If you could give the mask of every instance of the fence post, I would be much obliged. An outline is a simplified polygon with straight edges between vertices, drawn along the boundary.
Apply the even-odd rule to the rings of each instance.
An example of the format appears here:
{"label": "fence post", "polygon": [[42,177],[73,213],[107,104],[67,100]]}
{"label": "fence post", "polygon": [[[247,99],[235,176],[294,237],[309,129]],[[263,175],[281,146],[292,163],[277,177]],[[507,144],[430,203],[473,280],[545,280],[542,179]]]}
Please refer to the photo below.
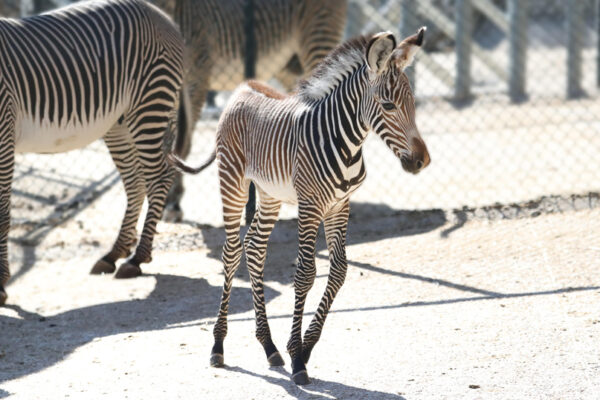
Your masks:
{"label": "fence post", "polygon": [[[244,69],[244,75],[245,79],[251,79],[255,77],[256,73],[256,46],[254,12],[254,0],[245,0],[244,9],[244,28],[245,46]],[[246,226],[251,224],[256,208],[256,191],[254,183],[251,183],[249,188],[248,199],[245,216]]]}
{"label": "fence post", "polygon": [[[415,3],[415,0],[402,0],[401,17],[401,21],[400,32],[402,37],[401,40],[415,33],[416,29],[416,23],[417,15]],[[410,69],[410,67],[405,70],[407,76],[412,87],[413,93],[416,93],[416,84],[415,80],[416,74],[416,62]]]}
{"label": "fence post", "polygon": [[512,102],[517,102],[523,99],[526,94],[526,53],[528,42],[527,35],[528,4],[527,0],[510,0],[508,4],[509,32],[510,51],[509,72],[509,95]]}
{"label": "fence post", "polygon": [[597,52],[597,86],[600,87],[600,0],[597,0],[596,3],[596,32]]}
{"label": "fence post", "polygon": [[567,5],[567,53],[567,94],[568,98],[574,98],[580,96],[582,93],[581,81],[582,75],[582,57],[583,31],[582,27],[583,22],[582,7],[583,2],[579,0],[568,0]]}
{"label": "fence post", "polygon": [[455,96],[456,100],[465,100],[470,97],[471,79],[471,51],[472,13],[471,0],[457,0],[455,8],[456,20],[456,69]]}

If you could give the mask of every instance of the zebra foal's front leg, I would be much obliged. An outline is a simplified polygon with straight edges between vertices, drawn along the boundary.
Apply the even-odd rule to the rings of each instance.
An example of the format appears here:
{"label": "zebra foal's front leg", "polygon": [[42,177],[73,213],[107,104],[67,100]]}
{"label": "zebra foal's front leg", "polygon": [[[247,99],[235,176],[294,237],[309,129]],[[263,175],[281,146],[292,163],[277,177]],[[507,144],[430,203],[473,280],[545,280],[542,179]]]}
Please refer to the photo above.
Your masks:
{"label": "zebra foal's front leg", "polygon": [[282,202],[269,197],[266,193],[259,191],[259,205],[253,220],[244,240],[244,245],[248,270],[252,286],[253,300],[256,322],[256,337],[263,347],[265,351],[268,361],[271,366],[283,366],[284,362],[279,352],[273,342],[267,318],[263,284],[264,276],[264,266],[266,257],[267,245],[268,239],[277,220]]}
{"label": "zebra foal's front leg", "polygon": [[349,202],[347,199],[342,205],[340,209],[333,212],[325,218],[324,225],[329,256],[330,262],[330,270],[326,288],[317,310],[308,329],[304,334],[302,350],[302,357],[304,362],[308,363],[312,349],[320,338],[325,321],[331,306],[335,297],[345,280],[347,269],[346,248],[345,250],[347,226],[349,215]]}
{"label": "zebra foal's front leg", "polygon": [[315,247],[317,234],[320,221],[317,216],[321,214],[317,208],[309,205],[299,204],[298,226],[299,248],[298,263],[294,279],[295,301],[291,335],[287,345],[287,349],[290,355],[292,362],[292,379],[296,384],[303,385],[310,382],[302,355],[302,320],[306,298],[309,291],[313,285],[316,273],[315,260]]}

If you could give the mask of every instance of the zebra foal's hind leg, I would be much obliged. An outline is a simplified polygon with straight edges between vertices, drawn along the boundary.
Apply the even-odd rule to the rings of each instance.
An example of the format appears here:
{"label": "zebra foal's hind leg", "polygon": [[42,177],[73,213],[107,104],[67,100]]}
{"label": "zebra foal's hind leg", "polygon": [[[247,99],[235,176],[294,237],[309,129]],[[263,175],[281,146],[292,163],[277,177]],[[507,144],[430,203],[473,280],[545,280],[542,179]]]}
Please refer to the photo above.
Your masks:
{"label": "zebra foal's hind leg", "polygon": [[349,202],[347,199],[342,205],[340,209],[332,212],[324,219],[324,226],[330,262],[330,270],[327,285],[317,310],[309,326],[304,335],[302,349],[302,358],[305,364],[308,363],[312,349],[320,338],[325,320],[335,297],[345,280],[347,270],[346,247],[346,236],[349,213]]}
{"label": "zebra foal's hind leg", "polygon": [[241,218],[247,199],[249,182],[243,180],[243,171],[224,171],[222,167],[224,163],[222,159],[219,166],[220,183],[226,239],[223,249],[222,257],[224,272],[224,281],[221,301],[217,318],[213,331],[214,343],[210,358],[210,365],[214,367],[224,367],[224,350],[223,343],[227,333],[227,319],[229,302],[231,294],[233,277],[239,266],[242,254],[242,245],[240,239],[240,230]]}
{"label": "zebra foal's hind leg", "polygon": [[10,204],[11,190],[14,168],[14,157],[15,151],[14,144],[13,127],[7,121],[0,121],[0,305],[6,304],[7,294],[4,287],[10,277],[10,273],[8,259],[8,236],[10,228]]}
{"label": "zebra foal's hind leg", "polygon": [[259,205],[253,220],[244,240],[244,245],[248,270],[252,286],[253,302],[256,320],[256,336],[258,340],[262,345],[265,351],[268,361],[271,366],[280,366],[284,365],[284,361],[273,342],[267,319],[263,285],[264,273],[264,265],[266,257],[267,243],[273,228],[278,218],[281,202],[270,197],[265,193],[259,190]]}
{"label": "zebra foal's hind leg", "polygon": [[15,114],[12,109],[12,104],[6,88],[0,82],[0,305],[6,304],[7,294],[4,287],[10,277],[10,273],[8,259],[8,236],[10,228],[10,208],[12,183],[14,170],[15,144],[14,118]]}
{"label": "zebra foal's hind leg", "polygon": [[137,153],[130,134],[126,126],[122,124],[117,124],[105,135],[104,140],[110,152],[112,158],[120,174],[127,197],[127,207],[117,239],[110,252],[100,259],[91,270],[91,274],[112,273],[117,269],[115,263],[118,259],[128,257],[131,253],[131,249],[137,242],[137,234],[136,227],[146,193],[145,185]]}

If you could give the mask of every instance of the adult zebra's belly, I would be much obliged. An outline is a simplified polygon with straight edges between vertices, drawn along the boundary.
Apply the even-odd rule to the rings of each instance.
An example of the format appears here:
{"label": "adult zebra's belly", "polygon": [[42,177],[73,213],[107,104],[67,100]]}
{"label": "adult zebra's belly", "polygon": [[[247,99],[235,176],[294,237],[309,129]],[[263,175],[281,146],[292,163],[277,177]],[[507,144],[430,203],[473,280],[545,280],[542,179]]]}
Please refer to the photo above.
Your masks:
{"label": "adult zebra's belly", "polygon": [[41,122],[28,117],[22,118],[16,127],[15,144],[15,151],[21,153],[27,152],[40,153],[57,153],[64,152],[84,147],[105,135],[117,121],[121,113],[115,112],[84,124],[77,121],[71,121],[61,125],[47,121]]}

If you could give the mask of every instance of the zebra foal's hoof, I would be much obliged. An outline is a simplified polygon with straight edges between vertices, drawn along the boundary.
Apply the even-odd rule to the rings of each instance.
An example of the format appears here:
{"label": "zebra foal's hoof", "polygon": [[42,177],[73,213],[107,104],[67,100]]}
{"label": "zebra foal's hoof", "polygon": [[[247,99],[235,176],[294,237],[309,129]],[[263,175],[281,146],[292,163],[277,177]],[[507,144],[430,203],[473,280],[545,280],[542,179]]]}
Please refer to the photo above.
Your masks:
{"label": "zebra foal's hoof", "polygon": [[275,353],[271,354],[268,358],[269,365],[273,367],[286,365],[285,364],[285,363],[279,352],[273,352]]}
{"label": "zebra foal's hoof", "polygon": [[90,272],[92,274],[111,274],[116,270],[116,266],[114,262],[110,262],[103,259],[100,259],[94,266]]}
{"label": "zebra foal's hoof", "polygon": [[120,266],[115,276],[118,279],[125,279],[137,277],[141,275],[142,273],[141,269],[139,266],[126,262]]}
{"label": "zebra foal's hoof", "polygon": [[210,365],[211,367],[220,368],[224,367],[224,358],[223,354],[216,353],[212,353],[210,359]]}
{"label": "zebra foal's hoof", "polygon": [[306,385],[310,383],[310,380],[306,370],[303,370],[293,374],[291,378],[295,384],[300,385]]}

